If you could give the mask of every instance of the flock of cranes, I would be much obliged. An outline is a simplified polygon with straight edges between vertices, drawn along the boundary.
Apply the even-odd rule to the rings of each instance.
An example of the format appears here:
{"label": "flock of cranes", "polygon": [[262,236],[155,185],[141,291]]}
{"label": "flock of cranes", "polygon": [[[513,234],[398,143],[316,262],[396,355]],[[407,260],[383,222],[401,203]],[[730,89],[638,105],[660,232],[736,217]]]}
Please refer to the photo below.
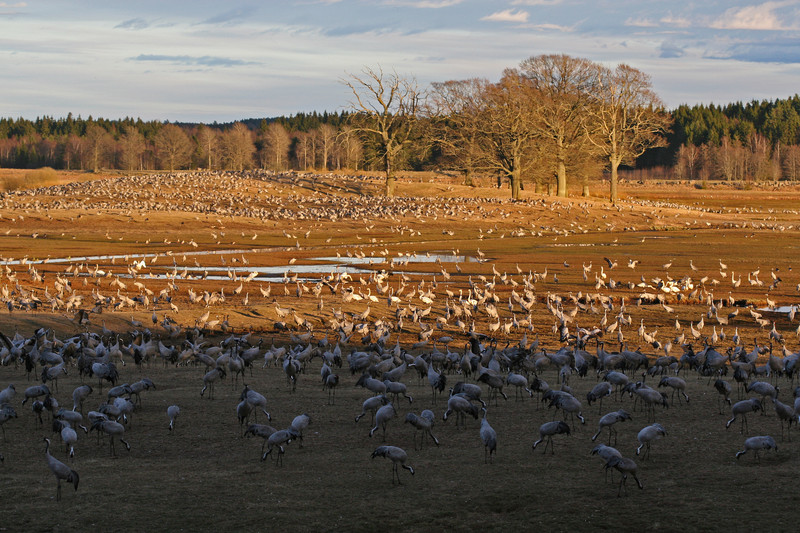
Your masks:
{"label": "flock of cranes", "polygon": [[[712,273],[697,260],[672,260],[656,267],[641,259],[603,256],[572,266],[565,260],[540,269],[505,265],[489,243],[475,250],[474,262],[430,261],[432,272],[399,271],[404,256],[372,244],[376,264],[362,275],[334,271],[301,277],[289,270],[299,262],[292,256],[282,281],[261,281],[251,265],[256,254],[241,252],[225,254],[228,280],[218,282],[190,275],[180,251],[128,258],[121,267],[74,261],[62,272],[40,262],[7,259],[2,266],[2,299],[12,315],[34,311],[70,316],[72,333],[58,336],[46,328],[9,334],[0,351],[0,426],[10,439],[45,437],[45,455],[61,498],[61,480],[77,489],[82,460],[100,449],[84,442],[91,431],[108,442],[104,455],[131,462],[146,438],[137,420],[152,417],[174,440],[187,438],[183,430],[209,402],[230,404],[228,419],[238,422],[237,436],[261,438],[260,460],[274,459],[277,467],[302,458],[292,456],[320,411],[339,421],[352,446],[392,462],[392,483],[425,476],[431,441],[438,450],[448,450],[466,434],[483,450],[483,463],[490,469],[507,460],[513,442],[524,440],[530,461],[544,462],[547,448],[553,461],[576,461],[591,454],[602,457],[605,470],[621,474],[617,495],[627,494],[628,476],[643,489],[653,471],[665,467],[658,459],[659,447],[677,454],[690,428],[680,426],[681,414],[706,417],[705,391],[719,391],[720,406],[733,417],[717,424],[723,431],[740,419],[743,443],[730,448],[729,458],[779,447],[774,436],[750,434],[747,413],[769,412],[755,427],[776,431],[797,421],[799,404],[791,397],[799,356],[790,350],[796,331],[793,305],[785,315],[774,312],[781,283],[792,274],[772,268],[761,281],[761,268],[732,271],[722,260]],[[379,210],[399,235],[419,231],[396,221],[401,218],[451,217],[461,203],[432,202],[416,207],[402,200]],[[337,208],[317,206],[313,217],[363,218],[380,204],[352,199]],[[481,240],[521,236],[578,234],[589,225],[569,230],[539,227],[481,230]],[[151,366],[177,375],[172,385],[191,383],[192,400],[175,398],[143,376]],[[588,215],[580,203],[546,205],[561,216]],[[325,229],[285,230],[284,237],[299,251],[301,240]],[[474,206],[475,215],[502,217],[505,207],[488,201]],[[305,415],[312,389],[323,390],[328,402]],[[295,411],[275,412],[272,400],[278,395],[290,398]],[[140,393],[153,390],[165,407],[142,405]],[[240,214],[244,216],[289,217],[278,208]],[[762,294],[766,303],[734,295],[744,287]],[[103,320],[128,316],[127,328],[108,328]],[[221,220],[213,236],[217,244],[226,231]],[[560,290],[573,277],[582,290]],[[65,452],[55,449],[49,441],[61,437]],[[84,476],[81,491],[92,490],[92,479]],[[316,453],[316,438],[309,439],[306,453]],[[363,257],[363,246],[342,253]],[[292,423],[273,428],[272,417]],[[51,435],[44,420],[61,428]],[[792,453],[791,445],[781,445],[781,454]],[[358,237],[369,238],[369,222]],[[185,241],[194,250],[200,237]],[[18,458],[5,452],[5,464]],[[369,428],[357,421],[369,416]]]}
{"label": "flock of cranes", "polygon": [[[309,414],[296,415],[289,426],[281,430],[257,421],[259,412],[271,423],[268,395],[257,391],[251,384],[259,379],[253,373],[284,373],[284,394],[307,394],[309,386],[320,387],[312,368],[319,360],[321,384],[328,387],[330,375],[353,376],[338,385],[364,389],[363,407],[354,422],[371,413],[370,440],[398,441],[398,417],[413,427],[412,440],[416,454],[422,454],[425,440],[447,447],[449,438],[431,431],[441,425],[447,433],[473,431],[484,447],[484,463],[490,463],[502,456],[503,442],[512,438],[508,432],[533,434],[530,419],[497,430],[489,421],[489,412],[512,412],[524,405],[535,405],[536,418],[545,418],[531,447],[534,451],[541,444],[555,456],[555,435],[587,440],[587,451],[610,453],[604,468],[617,470],[622,476],[617,494],[628,493],[625,483],[629,474],[643,488],[637,463],[610,446],[618,444],[617,424],[634,420],[649,422],[637,432],[635,454],[647,462],[653,441],[669,437],[664,425],[655,421],[665,409],[693,409],[686,392],[688,380],[697,388],[723,390],[733,417],[724,425],[727,430],[740,417],[742,435],[748,435],[747,413],[763,411],[766,397],[775,403],[775,429],[799,420],[800,398],[790,407],[778,400],[781,385],[793,383],[796,373],[786,369],[770,372],[763,381],[757,376],[743,383],[734,375],[738,396],[752,396],[732,403],[733,386],[726,375],[730,365],[740,373],[747,364],[743,349],[736,360],[731,349],[727,366],[716,365],[711,344],[697,353],[686,343],[684,356],[665,366],[654,365],[655,358],[616,358],[614,352],[605,352],[598,342],[595,354],[574,343],[552,348],[522,342],[501,349],[488,337],[473,333],[459,357],[449,361],[446,352],[424,350],[414,355],[398,344],[391,348],[370,347],[364,366],[362,347],[325,344],[313,336],[306,337],[307,344],[262,347],[264,342],[251,334],[226,336],[213,342],[198,329],[184,347],[194,353],[175,360],[155,356],[136,362],[129,347],[115,364],[107,345],[112,339],[86,332],[61,340],[42,328],[30,336],[3,337],[3,350],[14,354],[2,371],[23,379],[41,375],[34,367],[58,366],[72,370],[84,381],[71,391],[59,392],[45,384],[28,385],[16,406],[17,386],[12,382],[0,391],[0,425],[5,439],[6,427],[20,417],[38,421],[37,430],[46,432],[41,413],[49,413],[53,428],[65,445],[65,461],[75,464],[76,448],[82,440],[77,429],[106,436],[111,457],[117,456],[116,441],[122,443],[130,454],[132,447],[128,434],[136,435],[132,420],[154,414],[146,408],[140,415],[141,391],[157,390],[155,382],[145,377],[121,385],[117,382],[156,364],[197,383],[197,398],[188,409],[194,410],[215,398],[205,390],[219,380],[223,388],[243,386],[236,409],[241,435],[262,437],[261,460],[275,453],[276,464],[281,466],[289,444],[298,439],[302,448],[303,432],[312,423]],[[387,457],[392,463],[392,482],[401,483],[398,468],[414,474],[413,459],[400,445],[382,444],[373,450],[372,457]],[[79,472],[50,454],[50,440],[45,437],[47,462],[57,482],[57,499],[61,499],[61,480],[78,487]],[[597,416],[597,431],[590,439],[575,430],[588,422],[581,393],[589,404],[603,399],[617,408],[605,413],[601,404]],[[736,459],[748,452],[778,448],[774,436],[749,436]],[[182,408],[171,402],[166,410],[169,433],[175,431]],[[513,383],[526,393],[509,400],[501,388]],[[607,429],[609,438],[602,448],[589,446]],[[84,403],[93,400],[101,405],[84,416]],[[438,395],[449,389],[445,410]],[[429,406],[418,414],[412,411],[419,403]],[[72,410],[59,405],[71,396]],[[402,415],[400,397],[406,401],[408,411]],[[450,416],[457,418],[453,427],[446,430]],[[42,379],[49,383],[57,381],[44,372]],[[658,389],[673,389],[672,397]],[[331,411],[343,408],[328,402]],[[478,425],[469,424],[469,419],[481,419]],[[790,411],[779,415],[781,405]],[[302,356],[312,345],[310,357]],[[121,344],[122,334],[112,340]],[[84,444],[79,455],[88,453]],[[417,389],[413,398],[407,391]]]}

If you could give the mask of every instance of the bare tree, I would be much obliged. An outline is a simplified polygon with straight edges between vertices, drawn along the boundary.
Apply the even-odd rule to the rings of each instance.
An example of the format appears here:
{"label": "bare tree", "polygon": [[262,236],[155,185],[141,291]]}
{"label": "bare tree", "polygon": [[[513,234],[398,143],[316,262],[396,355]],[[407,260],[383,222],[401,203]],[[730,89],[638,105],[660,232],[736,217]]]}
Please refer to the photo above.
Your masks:
{"label": "bare tree", "polygon": [[322,170],[328,170],[328,163],[331,156],[336,138],[337,132],[335,128],[329,124],[321,124],[315,132],[315,135],[317,139],[317,145],[319,152]]}
{"label": "bare tree", "polygon": [[552,155],[555,162],[554,174],[557,178],[557,196],[567,197],[567,176],[566,172],[569,156],[575,157],[587,152],[581,149],[586,142],[584,122],[585,113],[591,94],[596,90],[597,80],[597,66],[589,60],[562,55],[538,55],[522,61],[520,68],[522,75],[530,81],[534,90],[532,104],[537,118],[536,123],[540,139],[548,144],[548,152]]}
{"label": "bare tree", "polygon": [[252,133],[244,124],[237,122],[228,130],[222,133],[221,138],[221,148],[226,167],[231,170],[241,171],[252,166],[255,149]]}
{"label": "bare tree", "polygon": [[313,168],[314,164],[314,158],[312,137],[313,135],[309,132],[297,132],[295,136],[296,141],[295,148],[295,154],[299,168],[306,170]]}
{"label": "bare tree", "polygon": [[65,150],[64,157],[66,165],[66,169],[70,171],[73,160],[77,159],[77,163],[83,171],[83,153],[85,149],[85,143],[84,138],[74,133],[68,135],[65,144]]}
{"label": "bare tree", "polygon": [[217,130],[201,124],[198,128],[196,135],[197,142],[201,153],[206,161],[206,168],[211,169],[215,168],[215,162],[218,156],[218,152],[219,136]]}
{"label": "bare tree", "polygon": [[675,171],[678,178],[688,180],[694,180],[697,176],[700,164],[700,151],[699,147],[691,143],[680,146],[677,152],[675,162]]}
{"label": "bare tree", "polygon": [[432,137],[432,142],[438,145],[444,155],[452,161],[452,166],[463,173],[465,186],[473,186],[473,175],[480,163],[479,143],[482,115],[485,111],[488,80],[476,78],[464,80],[456,80],[432,84],[432,92],[427,113],[431,117],[429,133]]}
{"label": "bare tree", "polygon": [[412,141],[412,136],[416,133],[418,114],[423,96],[414,78],[403,77],[394,72],[387,74],[379,66],[377,70],[365,66],[360,75],[352,75],[341,81],[352,90],[354,99],[349,106],[356,112],[351,115],[353,127],[376,143],[378,156],[381,160],[386,177],[384,194],[389,197],[394,196],[396,187],[395,168],[399,155]]}
{"label": "bare tree", "polygon": [[791,146],[786,146],[782,152],[782,167],[785,178],[794,181],[798,181],[800,178],[800,146],[793,145]]}
{"label": "bare tree", "polygon": [[480,150],[483,165],[509,179],[512,199],[516,200],[520,199],[523,174],[535,163],[534,150],[534,141],[537,134],[535,122],[531,107],[531,85],[517,70],[507,69],[497,84],[488,85],[484,94],[485,106],[478,122],[482,127],[479,134]]}
{"label": "bare tree", "polygon": [[649,75],[622,63],[613,70],[603,67],[599,67],[598,90],[594,102],[587,108],[591,119],[587,125],[588,138],[608,160],[611,172],[610,183],[610,200],[614,203],[618,198],[618,167],[624,162],[632,163],[649,148],[666,145],[663,135],[669,126],[670,120],[667,114],[663,112],[663,104],[652,88]]}
{"label": "bare tree", "polygon": [[769,141],[766,137],[757,133],[752,133],[748,139],[748,146],[750,150],[749,159],[749,173],[755,181],[765,181],[773,178],[773,169],[771,161],[771,149]]}
{"label": "bare tree", "polygon": [[267,167],[277,171],[281,171],[285,170],[287,166],[291,139],[285,128],[279,122],[272,122],[267,127],[263,134],[263,160],[267,162]]}
{"label": "bare tree", "polygon": [[119,143],[121,163],[126,170],[142,169],[142,156],[146,149],[146,143],[143,135],[134,127],[128,127],[123,135],[119,138]]}
{"label": "bare tree", "polygon": [[183,167],[187,165],[192,152],[192,144],[183,129],[176,125],[172,124],[165,124],[156,135],[154,140],[161,166],[172,172],[177,168]]}
{"label": "bare tree", "polygon": [[337,134],[337,150],[341,164],[339,165],[349,169],[358,170],[360,162],[363,156],[363,146],[355,130],[350,127],[345,127]]}
{"label": "bare tree", "polygon": [[101,166],[113,141],[111,134],[102,127],[95,123],[91,123],[86,127],[86,132],[84,137],[86,150],[85,153],[93,171],[97,172]]}

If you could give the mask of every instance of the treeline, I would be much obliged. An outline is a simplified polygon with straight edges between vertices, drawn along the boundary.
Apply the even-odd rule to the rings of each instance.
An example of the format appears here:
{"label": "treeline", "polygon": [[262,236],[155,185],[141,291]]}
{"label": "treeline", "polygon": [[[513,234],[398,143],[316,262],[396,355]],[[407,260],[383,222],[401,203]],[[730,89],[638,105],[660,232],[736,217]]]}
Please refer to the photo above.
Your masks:
{"label": "treeline", "polygon": [[669,136],[669,145],[674,154],[674,172],[677,177],[684,179],[761,180],[800,179],[800,96],[796,95],[790,98],[771,101],[753,101],[747,104],[738,103],[721,106],[710,105],[682,106],[672,112],[674,122],[672,132]]}
{"label": "treeline", "polygon": [[240,170],[257,167],[276,170],[362,168],[364,159],[364,150],[359,139],[348,126],[348,113],[326,113],[296,114],[295,116],[269,119],[251,119],[228,124],[211,124],[167,123],[128,118],[115,120],[74,117],[70,114],[65,118],[40,117],[35,120],[2,118],[0,122],[0,166],[19,168],[50,167],[71,170],[119,169],[128,171],[197,168]]}
{"label": "treeline", "polygon": [[[238,170],[256,167],[276,170],[299,169],[379,169],[382,165],[376,147],[361,135],[353,112],[316,112],[266,119],[247,119],[236,123],[218,124],[168,123],[130,118],[118,119],[43,116],[35,120],[0,118],[0,166],[19,168],[49,167],[73,170],[119,169],[129,171],[162,169],[201,168]],[[763,180],[800,179],[800,95],[791,98],[719,105],[683,105],[668,113],[672,124],[666,136],[666,146],[649,150],[636,160],[636,168],[653,170],[653,175],[670,174],[679,179]],[[420,133],[413,139],[415,146],[405,151],[397,163],[399,168],[461,170],[444,143],[431,142],[430,136]],[[418,132],[437,130],[438,140],[453,138],[441,130],[442,122],[423,117],[429,123]],[[585,164],[573,174],[582,179],[602,173],[602,167]],[[455,86],[444,84],[434,84],[440,97]],[[457,119],[443,125],[464,131]],[[532,181],[547,181],[546,177]]]}

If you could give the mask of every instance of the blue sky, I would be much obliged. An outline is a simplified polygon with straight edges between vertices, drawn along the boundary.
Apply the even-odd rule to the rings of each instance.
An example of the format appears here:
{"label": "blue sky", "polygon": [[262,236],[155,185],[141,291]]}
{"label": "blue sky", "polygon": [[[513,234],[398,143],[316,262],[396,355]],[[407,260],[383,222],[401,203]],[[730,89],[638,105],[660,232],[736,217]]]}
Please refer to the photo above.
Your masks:
{"label": "blue sky", "polygon": [[0,0],[0,116],[23,117],[79,115],[112,118],[128,116],[162,120],[212,122],[346,108],[350,98],[340,79],[366,66],[378,66],[416,77],[420,84],[472,77],[498,79],[503,70],[530,56],[548,53],[564,53],[609,65],[627,63],[651,75],[654,88],[670,109],[682,103],[725,103],[741,100],[785,98],[800,91],[800,0],[757,2],[736,1],[644,0],[420,0],[180,1]]}

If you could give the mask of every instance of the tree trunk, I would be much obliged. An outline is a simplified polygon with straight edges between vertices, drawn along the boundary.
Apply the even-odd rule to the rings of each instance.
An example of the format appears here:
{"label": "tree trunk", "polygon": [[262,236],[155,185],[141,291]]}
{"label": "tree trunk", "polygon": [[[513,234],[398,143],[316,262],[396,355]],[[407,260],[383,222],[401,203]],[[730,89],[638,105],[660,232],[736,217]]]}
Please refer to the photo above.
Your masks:
{"label": "tree trunk", "polygon": [[512,200],[520,200],[521,184],[521,172],[519,168],[515,168],[510,174],[511,196]]}
{"label": "tree trunk", "polygon": [[475,186],[475,184],[471,174],[468,170],[464,175],[464,180],[463,184],[466,186],[473,187]]}
{"label": "tree trunk", "polygon": [[396,183],[396,179],[393,173],[393,169],[392,158],[388,153],[384,158],[385,164],[385,169],[386,179],[384,195],[387,197],[392,197],[395,195]]}
{"label": "tree trunk", "polygon": [[563,141],[560,137],[558,140],[557,167],[557,196],[562,197],[567,197],[567,183],[565,161],[565,150],[563,145]]}
{"label": "tree trunk", "polygon": [[610,200],[613,205],[618,199],[618,170],[619,162],[612,156],[610,159],[611,174],[610,181]]}
{"label": "tree trunk", "polygon": [[565,164],[563,160],[559,159],[558,163],[557,174],[557,196],[562,197],[567,197],[567,182]]}

